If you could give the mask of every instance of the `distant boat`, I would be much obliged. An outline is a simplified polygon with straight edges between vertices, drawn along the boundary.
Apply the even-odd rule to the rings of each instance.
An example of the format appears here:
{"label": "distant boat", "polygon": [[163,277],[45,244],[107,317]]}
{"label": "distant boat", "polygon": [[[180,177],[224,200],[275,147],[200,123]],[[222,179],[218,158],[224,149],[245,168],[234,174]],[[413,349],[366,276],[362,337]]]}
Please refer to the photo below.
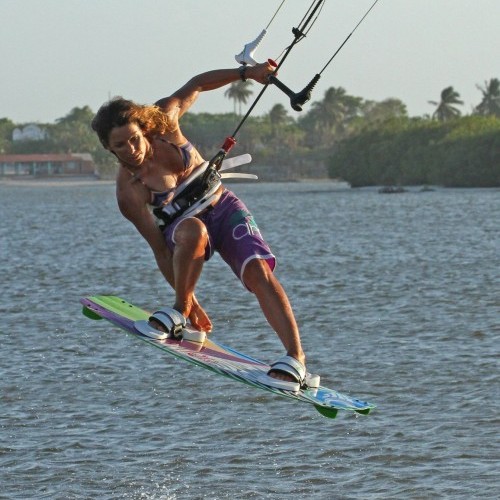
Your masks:
{"label": "distant boat", "polygon": [[387,194],[402,193],[407,192],[405,191],[407,190],[400,186],[384,186],[379,189],[378,192],[383,194]]}

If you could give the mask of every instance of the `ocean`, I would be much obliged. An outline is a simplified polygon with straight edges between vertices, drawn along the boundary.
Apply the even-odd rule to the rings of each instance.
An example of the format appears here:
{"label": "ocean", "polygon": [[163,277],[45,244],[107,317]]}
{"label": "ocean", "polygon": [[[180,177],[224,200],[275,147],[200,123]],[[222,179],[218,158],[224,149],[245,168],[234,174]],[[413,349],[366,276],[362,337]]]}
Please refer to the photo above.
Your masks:
{"label": "ocean", "polygon": [[[340,412],[335,420],[323,418],[313,407],[278,398],[177,360],[130,337],[105,321],[95,322],[81,316],[80,296],[113,293],[147,309],[173,304],[173,294],[157,270],[151,251],[130,223],[120,216],[111,183],[0,183],[1,324],[0,389],[0,498],[5,499],[414,499],[495,499],[500,487],[499,471],[500,189],[437,189],[421,193],[416,187],[399,194],[379,194],[376,189],[339,189],[332,181],[304,183],[260,183],[228,185],[246,202],[278,259],[276,273],[288,293],[298,321],[310,371],[321,374],[322,384],[375,403],[378,407],[368,416]],[[252,356],[271,362],[283,354],[282,346],[268,326],[256,302],[217,255],[205,267],[196,294],[214,322],[213,338]]]}

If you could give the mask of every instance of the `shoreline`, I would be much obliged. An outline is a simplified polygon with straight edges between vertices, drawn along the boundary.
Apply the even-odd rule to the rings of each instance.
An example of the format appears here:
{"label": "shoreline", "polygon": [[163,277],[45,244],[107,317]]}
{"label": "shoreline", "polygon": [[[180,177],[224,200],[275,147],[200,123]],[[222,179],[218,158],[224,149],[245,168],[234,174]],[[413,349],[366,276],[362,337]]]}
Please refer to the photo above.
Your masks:
{"label": "shoreline", "polygon": [[106,185],[115,184],[115,180],[102,180],[90,178],[64,179],[59,178],[47,179],[10,179],[0,178],[0,186],[12,186],[41,187],[64,186],[81,186]]}
{"label": "shoreline", "polygon": [[[46,187],[69,186],[88,186],[113,185],[116,181],[113,179],[100,179],[79,177],[75,178],[31,178],[27,179],[17,178],[12,179],[10,178],[0,177],[0,186],[25,187]],[[283,182],[295,184],[312,183],[322,184],[327,183],[330,185],[341,187],[345,187],[349,184],[328,178],[299,178],[292,180],[288,179],[268,181],[260,181],[260,183],[268,183]],[[229,181],[224,184],[240,184],[240,181],[232,182]],[[252,181],[254,184],[259,182]]]}

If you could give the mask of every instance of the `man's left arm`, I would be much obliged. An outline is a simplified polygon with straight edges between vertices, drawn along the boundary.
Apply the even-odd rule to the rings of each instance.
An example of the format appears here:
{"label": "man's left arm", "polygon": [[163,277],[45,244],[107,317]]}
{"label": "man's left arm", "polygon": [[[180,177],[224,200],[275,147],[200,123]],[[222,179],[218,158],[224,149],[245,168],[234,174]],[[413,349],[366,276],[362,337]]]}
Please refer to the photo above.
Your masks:
{"label": "man's left arm", "polygon": [[[162,98],[155,103],[168,113],[177,107],[177,118],[180,118],[195,102],[201,92],[214,90],[239,80],[241,76],[240,68],[222,69],[209,71],[198,75],[190,79],[185,85],[168,97]],[[274,71],[274,67],[267,62],[250,67],[245,67],[245,78],[254,80],[262,84],[268,84],[268,78]]]}

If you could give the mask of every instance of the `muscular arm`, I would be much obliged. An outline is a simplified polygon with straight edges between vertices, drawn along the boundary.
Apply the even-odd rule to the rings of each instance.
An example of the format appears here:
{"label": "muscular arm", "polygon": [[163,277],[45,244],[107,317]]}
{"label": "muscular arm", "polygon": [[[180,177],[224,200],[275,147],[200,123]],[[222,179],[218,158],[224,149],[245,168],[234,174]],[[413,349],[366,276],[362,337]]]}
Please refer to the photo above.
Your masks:
{"label": "muscular arm", "polygon": [[117,185],[117,199],[119,208],[122,214],[131,222],[132,222],[138,231],[147,242],[152,250],[158,266],[161,272],[170,285],[174,288],[174,279],[172,261],[172,256],[163,238],[161,231],[157,226],[154,218],[148,209],[142,192],[138,185],[136,189],[127,182],[124,186]]}
{"label": "muscular arm", "polygon": [[[117,181],[117,198],[120,211],[128,220],[132,222],[138,231],[148,243],[152,250],[159,269],[167,281],[175,291],[175,284],[172,255],[165,242],[162,234],[157,226],[154,218],[147,206],[146,202],[148,193],[142,190],[142,186],[130,184],[130,179],[122,179]],[[198,302],[196,297],[193,294],[193,302],[189,318],[192,325],[202,331],[209,332],[212,330],[212,325],[208,316]]]}
{"label": "muscular arm", "polygon": [[[210,71],[197,75],[188,81],[185,85],[168,97],[163,98],[155,103],[166,112],[171,114],[175,109],[178,119],[193,105],[201,92],[214,90],[239,80],[240,76],[239,67],[232,69],[222,69]],[[246,69],[246,78],[255,80],[265,85],[268,81],[268,77],[274,72],[274,67],[267,63],[262,63]]]}

